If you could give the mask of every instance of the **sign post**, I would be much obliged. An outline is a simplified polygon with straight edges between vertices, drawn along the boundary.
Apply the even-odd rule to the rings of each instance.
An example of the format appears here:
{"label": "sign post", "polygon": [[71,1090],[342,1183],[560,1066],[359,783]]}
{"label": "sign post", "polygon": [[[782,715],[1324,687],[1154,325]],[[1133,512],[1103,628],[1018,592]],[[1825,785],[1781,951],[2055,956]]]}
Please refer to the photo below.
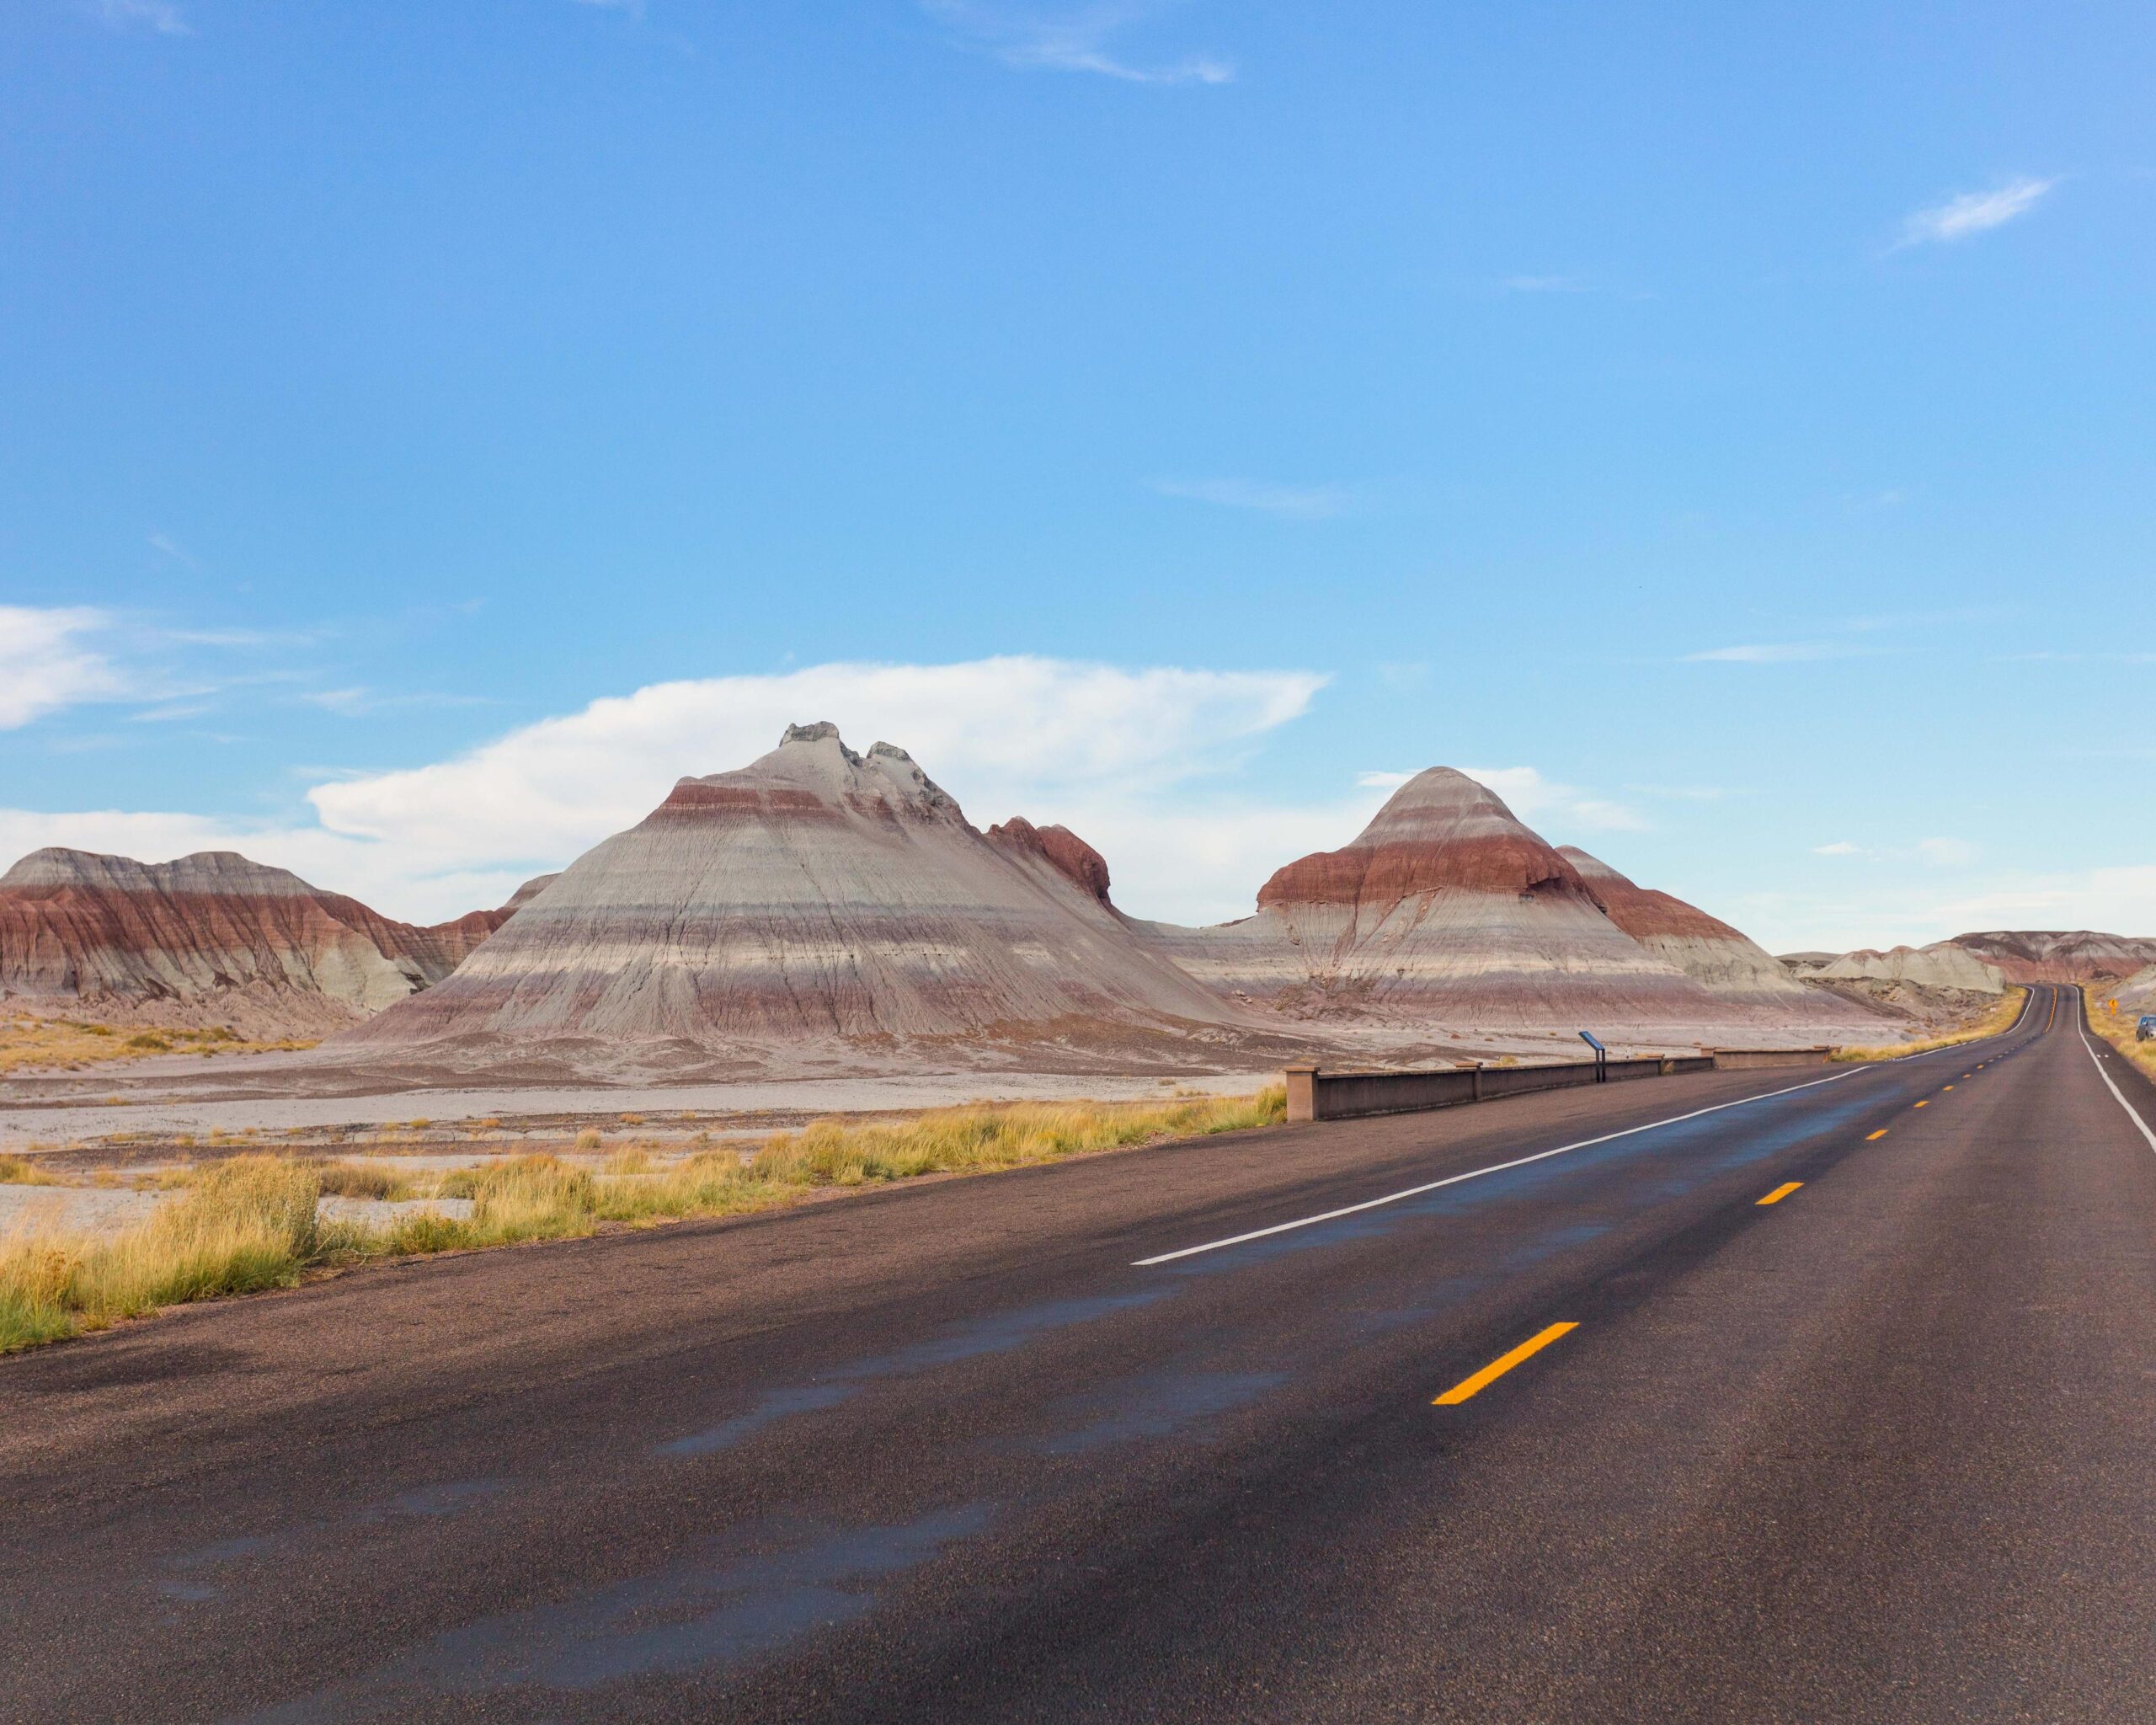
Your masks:
{"label": "sign post", "polygon": [[1582,1030],[1577,1033],[1580,1038],[1590,1046],[1594,1054],[1595,1074],[1594,1081],[1598,1084],[1607,1082],[1607,1049],[1590,1032]]}

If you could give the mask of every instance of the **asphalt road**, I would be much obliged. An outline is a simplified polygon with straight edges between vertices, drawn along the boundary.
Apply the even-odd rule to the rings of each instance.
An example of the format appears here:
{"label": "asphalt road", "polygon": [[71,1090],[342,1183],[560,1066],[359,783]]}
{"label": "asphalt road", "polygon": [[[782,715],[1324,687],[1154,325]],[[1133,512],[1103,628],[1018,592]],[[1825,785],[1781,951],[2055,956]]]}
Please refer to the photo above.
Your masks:
{"label": "asphalt road", "polygon": [[0,1365],[0,1718],[11,1720],[1440,1721],[2156,1720],[2156,1089],[2083,1037],[2076,995],[2039,989],[2020,1027],[1991,1042],[1887,1066],[1678,1076],[1372,1122],[1287,1129],[882,1194],[765,1218],[420,1263],[174,1316]]}

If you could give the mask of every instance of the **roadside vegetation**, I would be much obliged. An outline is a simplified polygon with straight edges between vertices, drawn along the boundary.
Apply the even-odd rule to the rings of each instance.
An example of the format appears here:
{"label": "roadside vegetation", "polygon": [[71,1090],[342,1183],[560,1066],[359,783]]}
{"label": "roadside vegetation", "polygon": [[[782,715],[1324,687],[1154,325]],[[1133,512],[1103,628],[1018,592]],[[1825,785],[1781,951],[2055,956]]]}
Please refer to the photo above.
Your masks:
{"label": "roadside vegetation", "polygon": [[2087,993],[2088,1017],[2091,1027],[2127,1059],[2153,1080],[2156,1080],[2156,1041],[2137,1041],[2135,1032],[2141,1009],[2110,1011],[2110,996],[2102,993],[2100,986],[2092,986]]}
{"label": "roadside vegetation", "polygon": [[[608,1228],[736,1215],[797,1203],[821,1189],[857,1188],[938,1173],[985,1172],[1155,1141],[1277,1124],[1285,1120],[1285,1091],[1276,1085],[1250,1097],[1192,1098],[1162,1103],[979,1105],[930,1113],[910,1121],[861,1126],[821,1121],[745,1148],[712,1147],[670,1162],[638,1146],[617,1146],[599,1167],[542,1153],[505,1157],[472,1167],[408,1174],[367,1164],[250,1152],[188,1172],[182,1193],[126,1231],[102,1236],[29,1226],[0,1238],[0,1354],[59,1339],[174,1304],[294,1284],[306,1275],[397,1256],[586,1236]],[[388,1201],[467,1199],[467,1214],[421,1208],[375,1223],[319,1220],[317,1204],[323,1194]]]}
{"label": "roadside vegetation", "polygon": [[1946,1034],[1901,1044],[1836,1048],[1828,1057],[1835,1062],[1866,1063],[1892,1060],[1952,1046],[1999,1034],[2009,1027],[2020,1015],[2029,990],[2020,985],[2010,985],[2004,995],[1979,1021]]}
{"label": "roadside vegetation", "polygon": [[299,1039],[250,1040],[227,1026],[200,1029],[152,1028],[106,1025],[87,1021],[16,1013],[0,1017],[0,1076],[31,1070],[72,1070],[173,1053],[211,1055],[302,1049],[316,1045],[313,1041]]}

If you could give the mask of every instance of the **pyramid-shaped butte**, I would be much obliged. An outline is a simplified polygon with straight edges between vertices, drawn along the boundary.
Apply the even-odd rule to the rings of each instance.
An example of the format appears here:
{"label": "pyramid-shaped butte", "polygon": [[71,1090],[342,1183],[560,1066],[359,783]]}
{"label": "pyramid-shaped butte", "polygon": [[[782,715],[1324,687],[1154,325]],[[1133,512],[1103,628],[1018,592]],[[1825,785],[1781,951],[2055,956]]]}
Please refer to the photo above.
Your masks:
{"label": "pyramid-shaped butte", "polygon": [[1641,887],[1610,866],[1582,850],[1567,845],[1556,852],[1577,870],[1612,921],[1647,950],[1678,968],[1719,997],[1774,1005],[1810,1003],[1817,998],[1775,959],[1735,928],[1671,894]]}
{"label": "pyramid-shaped butte", "polygon": [[1220,991],[1293,1016],[1470,1023],[1588,1022],[1589,1016],[1707,1023],[1719,1010],[1713,998],[1675,966],[1646,950],[1612,921],[1573,865],[1518,820],[1495,793],[1459,772],[1438,766],[1405,783],[1350,846],[1303,857],[1278,871],[1260,891],[1257,916],[1202,931],[1145,925],[1158,948]]}
{"label": "pyramid-shaped butte", "polygon": [[1105,902],[1105,865],[1096,889],[1086,878],[1088,849],[1057,828],[1042,834],[1022,822],[984,836],[903,750],[880,742],[860,756],[827,723],[788,728],[776,749],[741,770],[681,780],[650,817],[577,859],[446,984],[381,1017],[345,1041],[407,1044],[471,1035],[681,1039],[709,1045],[989,1035],[1116,1034],[1236,1022],[1235,1010],[1141,946]]}

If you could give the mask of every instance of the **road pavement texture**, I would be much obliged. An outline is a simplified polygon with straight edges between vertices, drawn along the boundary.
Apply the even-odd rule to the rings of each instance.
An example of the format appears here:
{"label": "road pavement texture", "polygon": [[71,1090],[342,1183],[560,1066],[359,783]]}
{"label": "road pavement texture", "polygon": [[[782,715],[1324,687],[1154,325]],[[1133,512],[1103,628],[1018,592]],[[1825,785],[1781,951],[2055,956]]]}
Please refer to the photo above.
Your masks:
{"label": "road pavement texture", "polygon": [[1697,1075],[1534,1096],[1422,1115],[1277,1130],[885,1192],[776,1215],[413,1263],[169,1316],[1,1364],[0,1717],[13,1720],[1440,1721],[2077,1721],[2156,1719],[2156,1090],[2082,1028],[2077,994],[2042,988],[2004,1037],[1885,1066]]}

